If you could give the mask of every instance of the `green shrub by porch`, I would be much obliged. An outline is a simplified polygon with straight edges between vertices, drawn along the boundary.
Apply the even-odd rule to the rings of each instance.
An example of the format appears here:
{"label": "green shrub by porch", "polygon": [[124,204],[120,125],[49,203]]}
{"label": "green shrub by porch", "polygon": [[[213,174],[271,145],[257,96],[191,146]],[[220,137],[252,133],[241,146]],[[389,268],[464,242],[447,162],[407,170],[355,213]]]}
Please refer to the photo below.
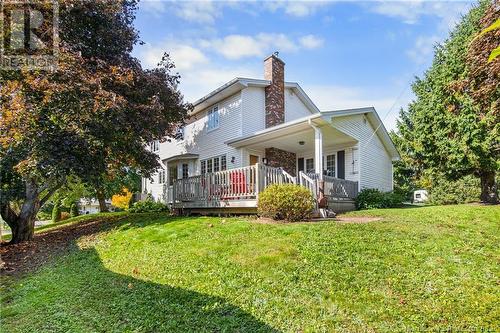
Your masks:
{"label": "green shrub by porch", "polygon": [[391,192],[382,192],[376,189],[363,189],[358,195],[356,199],[356,209],[364,209],[387,208],[392,208],[401,206],[405,196],[399,193]]}
{"label": "green shrub by porch", "polygon": [[259,194],[258,203],[258,212],[260,216],[271,218],[275,220],[298,221],[310,218],[314,208],[314,199],[309,190],[301,186],[293,184],[273,184]]}

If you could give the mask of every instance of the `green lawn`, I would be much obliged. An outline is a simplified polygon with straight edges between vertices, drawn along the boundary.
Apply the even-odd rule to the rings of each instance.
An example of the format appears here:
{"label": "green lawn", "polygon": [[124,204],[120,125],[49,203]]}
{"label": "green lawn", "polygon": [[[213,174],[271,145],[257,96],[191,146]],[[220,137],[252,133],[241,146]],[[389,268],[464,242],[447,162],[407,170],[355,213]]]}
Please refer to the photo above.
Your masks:
{"label": "green lawn", "polygon": [[411,208],[354,212],[352,216],[380,216],[383,220],[364,224],[343,224],[335,222],[288,224],[261,224],[238,218],[173,218],[155,215],[130,215],[96,237],[83,237],[73,249],[39,271],[21,279],[3,279],[2,302],[2,332],[187,332],[191,331],[226,332],[332,332],[386,332],[436,330],[500,330],[500,207],[461,206]]}

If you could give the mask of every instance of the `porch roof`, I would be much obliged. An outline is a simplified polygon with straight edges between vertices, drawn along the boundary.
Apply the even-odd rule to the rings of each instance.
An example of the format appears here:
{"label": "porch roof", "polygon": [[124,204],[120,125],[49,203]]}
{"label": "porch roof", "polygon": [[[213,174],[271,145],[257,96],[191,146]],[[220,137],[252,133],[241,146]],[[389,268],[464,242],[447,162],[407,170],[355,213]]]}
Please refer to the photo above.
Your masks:
{"label": "porch roof", "polygon": [[189,160],[196,159],[200,156],[198,154],[186,153],[185,154],[181,154],[173,156],[170,157],[162,160],[163,163],[166,164],[170,162],[181,160]]}
{"label": "porch roof", "polygon": [[[306,141],[302,148],[289,150],[289,151],[306,150],[313,148],[313,130],[311,125],[327,129],[326,134],[325,142],[345,143],[350,142],[357,142],[357,139],[335,128],[332,122],[333,118],[361,114],[365,114],[372,126],[376,129],[376,133],[386,148],[393,160],[398,160],[400,157],[396,148],[377,113],[373,107],[330,111],[325,111],[259,131],[249,135],[226,141],[225,143],[236,148],[254,146],[263,144],[269,146],[278,142],[288,145],[297,143],[300,141]],[[286,150],[286,147],[281,148]]]}

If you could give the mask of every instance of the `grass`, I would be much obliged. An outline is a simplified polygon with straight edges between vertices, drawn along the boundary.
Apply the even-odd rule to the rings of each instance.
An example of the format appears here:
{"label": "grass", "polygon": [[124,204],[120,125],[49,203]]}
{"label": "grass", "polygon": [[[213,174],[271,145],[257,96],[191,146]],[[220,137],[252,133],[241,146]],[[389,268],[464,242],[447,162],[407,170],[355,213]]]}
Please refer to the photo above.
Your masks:
{"label": "grass", "polygon": [[[99,213],[93,214],[81,215],[63,220],[58,222],[53,222],[40,226],[35,226],[35,233],[39,233],[43,231],[48,231],[56,229],[61,227],[66,226],[84,221],[88,219],[101,218],[106,218],[110,216],[118,216],[126,214],[125,212],[110,212],[106,213]],[[7,242],[11,240],[12,234],[3,234],[1,241]]]}
{"label": "grass", "polygon": [[4,332],[187,332],[191,331],[224,332],[300,332],[363,331],[390,332],[420,330],[500,330],[500,264],[500,207],[460,205],[353,212],[349,215],[383,217],[381,221],[363,224],[342,224],[334,222],[287,224],[259,224],[240,218],[178,218],[144,214],[130,215],[95,237],[82,237],[74,248],[40,270],[25,277],[3,281],[1,318]]}

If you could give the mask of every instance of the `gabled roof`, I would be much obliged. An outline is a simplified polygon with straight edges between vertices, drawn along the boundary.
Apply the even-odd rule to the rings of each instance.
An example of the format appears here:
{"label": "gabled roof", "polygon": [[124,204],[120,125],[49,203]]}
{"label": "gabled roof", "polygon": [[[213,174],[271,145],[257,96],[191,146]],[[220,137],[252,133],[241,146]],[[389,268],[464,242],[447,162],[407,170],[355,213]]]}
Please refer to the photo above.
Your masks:
{"label": "gabled roof", "polygon": [[[235,78],[206,95],[193,103],[194,108],[190,115],[193,115],[214,104],[238,92],[247,87],[267,87],[272,83],[268,80],[245,78]],[[318,113],[320,112],[316,105],[312,101],[303,90],[297,82],[285,82],[285,88],[289,88],[293,90],[302,102],[314,113]]]}
{"label": "gabled roof", "polygon": [[332,118],[363,114],[367,117],[370,123],[376,131],[376,135],[378,136],[393,160],[399,160],[400,156],[386,129],[373,106],[363,108],[329,111],[325,111],[278,125],[257,132],[252,134],[230,140],[224,143],[237,147],[259,139],[259,137],[266,139],[272,137],[276,131],[276,136],[279,136],[281,132],[293,133],[305,128],[308,128],[310,124],[321,126],[331,122]]}
{"label": "gabled roof", "polygon": [[390,137],[388,132],[379,116],[374,107],[364,107],[362,108],[348,109],[329,111],[321,111],[322,117],[326,119],[330,117],[332,118],[336,117],[340,117],[352,115],[364,114],[368,119],[368,120],[375,130],[378,136],[382,142],[384,146],[390,154],[393,160],[400,160],[400,155],[391,138]]}

